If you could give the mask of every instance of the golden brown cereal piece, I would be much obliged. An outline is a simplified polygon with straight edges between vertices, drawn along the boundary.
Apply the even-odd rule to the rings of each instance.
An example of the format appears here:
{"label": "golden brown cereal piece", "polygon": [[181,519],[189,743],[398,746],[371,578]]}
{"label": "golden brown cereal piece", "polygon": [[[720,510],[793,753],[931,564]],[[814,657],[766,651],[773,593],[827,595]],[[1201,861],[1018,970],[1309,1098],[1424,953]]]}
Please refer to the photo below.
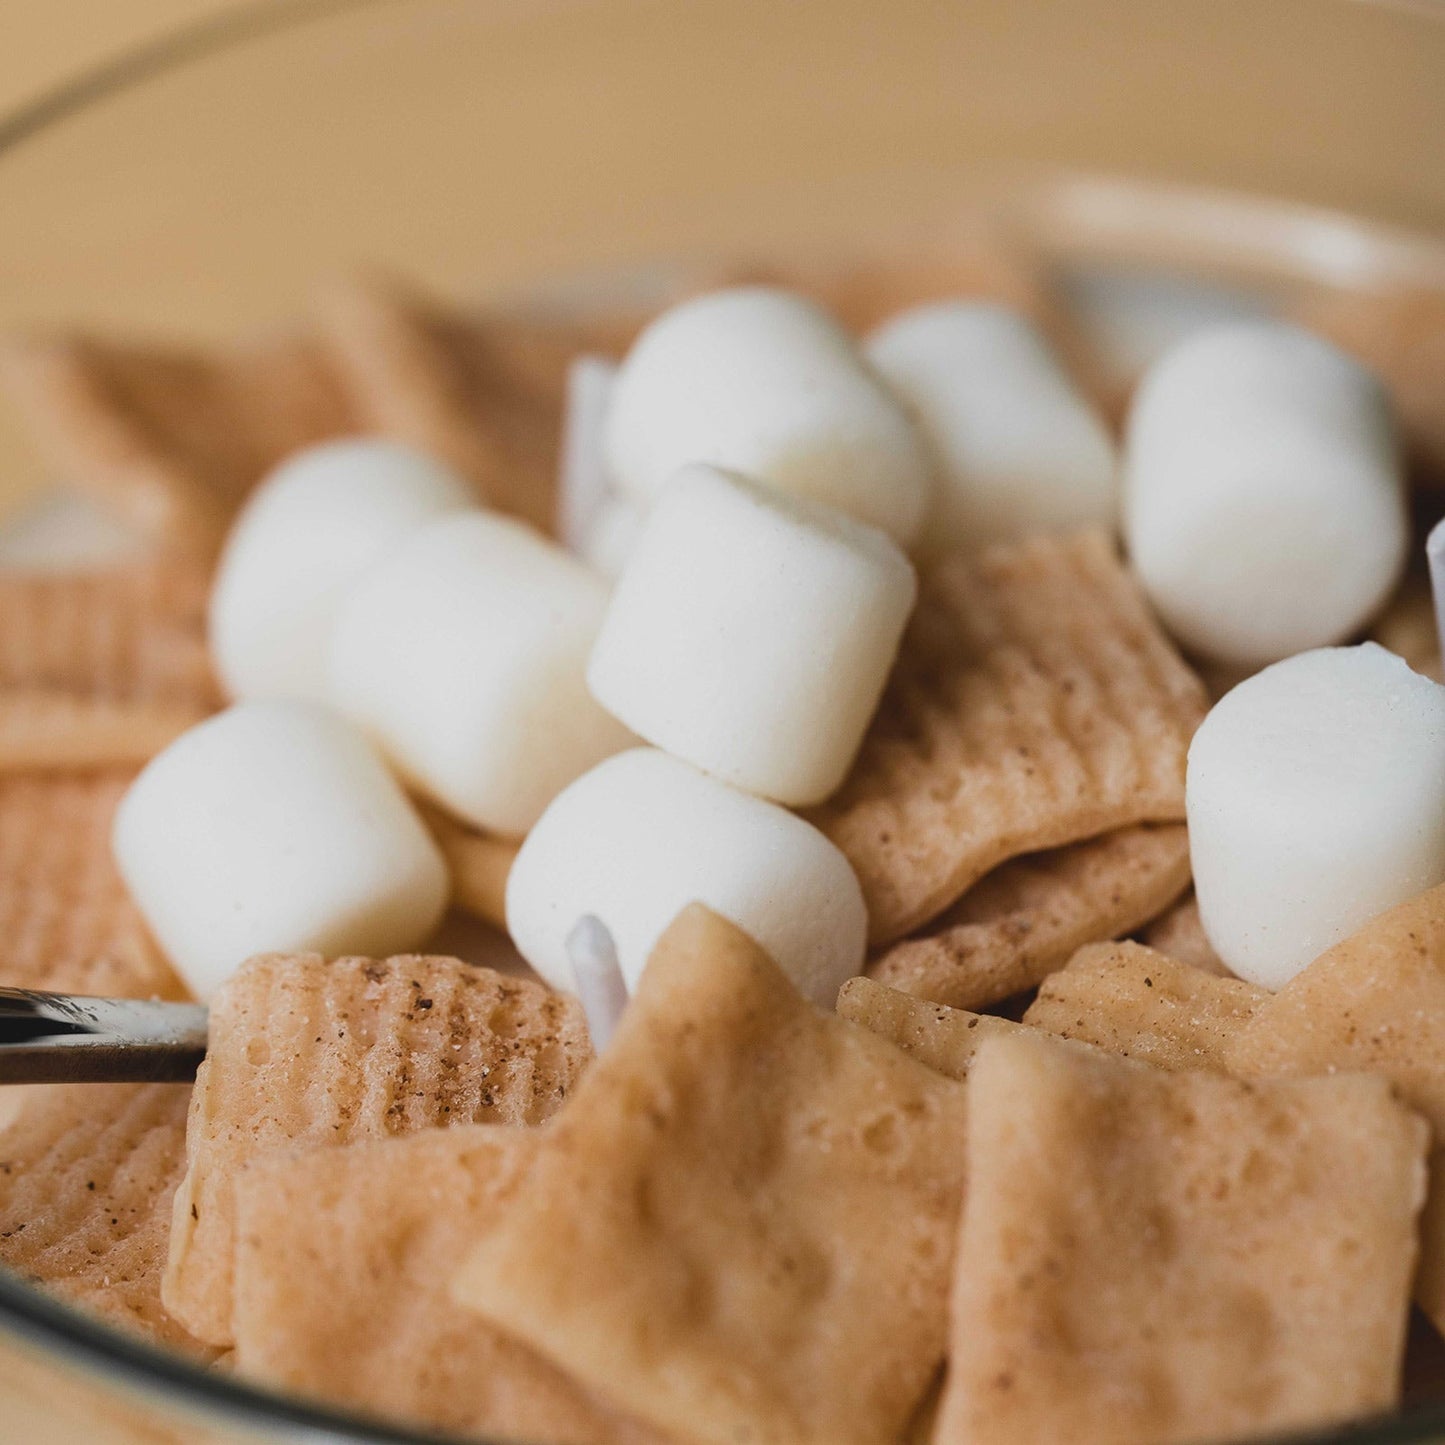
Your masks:
{"label": "golden brown cereal piece", "polygon": [[1314,961],[1258,1010],[1252,1022],[1237,1035],[1228,1059],[1234,1071],[1248,1075],[1300,1074],[1367,1069],[1384,1075],[1435,1130],[1431,1192],[1421,1224],[1421,1262],[1416,1297],[1423,1310],[1445,1332],[1445,884],[1382,914]]}
{"label": "golden brown cereal piece", "polygon": [[215,353],[125,345],[72,337],[36,338],[13,342],[3,357],[5,379],[32,426],[44,460],[54,473],[80,486],[176,552],[214,553],[230,518],[249,489],[283,456],[309,443],[352,430],[354,424],[330,359],[315,340],[295,335],[243,349]]}
{"label": "golden brown cereal piece", "polygon": [[158,704],[204,711],[213,709],[220,701],[205,643],[204,622],[208,582],[203,569],[167,560],[112,569],[65,573],[8,573],[0,576],[0,693],[41,692],[123,703]]}
{"label": "golden brown cereal piece", "polygon": [[505,896],[507,879],[519,848],[517,843],[478,832],[434,808],[428,807],[424,811],[428,827],[447,860],[452,880],[452,906],[506,931]]}
{"label": "golden brown cereal piece", "polygon": [[1331,1424],[1387,1410],[1398,1398],[1427,1128],[1393,1098],[1386,1081],[1367,1075],[1250,1084],[1208,1073],[1165,1074],[1024,1030],[983,1043],[969,1077],[969,1184],[952,1293],[952,1350],[935,1445],[1029,1445],[1048,1440],[1122,1445],[1228,1439]]}
{"label": "golden brown cereal piece", "polygon": [[1441,650],[1428,574],[1412,568],[1372,627],[1371,639],[1402,657],[1414,670],[1439,682],[1445,682],[1445,669],[1442,665]]}
{"label": "golden brown cereal piece", "polygon": [[403,956],[382,961],[270,955],[251,960],[224,986],[211,1005],[209,1053],[198,1074],[187,1133],[188,1172],[177,1194],[170,1253],[163,1291],[168,1308],[198,1336],[218,1345],[230,1344],[235,1180],[239,1169],[268,1154],[301,1152],[465,1122],[540,1124],[560,1106],[591,1053],[577,1002],[529,980],[510,978],[448,958]]}
{"label": "golden brown cereal piece", "polygon": [[933,919],[990,870],[1020,854],[1055,848],[1140,822],[1171,822],[1183,819],[1185,757],[1190,737],[1206,709],[1202,687],[1154,622],[1137,587],[1102,532],[1034,539],[948,560],[923,579],[921,599],[892,679],[851,774],[838,795],[811,815],[849,858],[863,882],[874,943],[889,943]]}
{"label": "golden brown cereal piece", "polygon": [[1220,977],[1233,977],[1232,973],[1216,953],[1204,932],[1197,901],[1192,891],[1185,898],[1157,918],[1142,931],[1141,940],[1148,947],[1190,966]]}
{"label": "golden brown cereal piece", "polygon": [[204,711],[179,704],[122,703],[103,699],[81,699],[65,693],[34,691],[0,693],[0,774],[142,765],[207,715]]}
{"label": "golden brown cereal piece", "polygon": [[520,1198],[462,1267],[455,1296],[567,1368],[628,1412],[697,1445],[783,1445],[813,1439],[837,1445],[884,1445],[901,1434],[942,1358],[948,1266],[963,1187],[963,1088],[916,1063],[872,1033],[807,1006],[773,962],[740,930],[696,904],[679,916],[654,951],[617,1034],[549,1130]]}
{"label": "golden brown cereal piece", "polygon": [[1139,825],[1058,849],[1009,860],[985,876],[918,936],[893,945],[869,966],[869,975],[892,987],[959,1009],[980,1009],[1036,986],[1086,943],[1120,937],[1158,915],[1189,884],[1190,870],[1187,833],[1183,824]]}
{"label": "golden brown cereal piece", "polygon": [[964,1081],[981,1042],[995,1033],[1015,1032],[1025,1025],[998,1016],[983,1015],[930,1002],[862,976],[845,981],[837,999],[838,1016],[878,1034],[926,1066],[950,1078]]}
{"label": "golden brown cereal piece", "polygon": [[128,772],[100,772],[91,774],[0,777],[0,985],[110,996],[183,998],[186,991],[149,935],[114,866],[109,845],[113,813],[131,778]]}
{"label": "golden brown cereal piece", "polygon": [[205,577],[201,569],[178,562],[160,562],[99,571],[61,574],[11,574],[0,577],[0,771],[107,767],[144,762],[180,733],[220,705],[204,638]]}
{"label": "golden brown cereal piece", "polygon": [[493,1439],[499,1436],[562,1445],[643,1445],[661,1437],[612,1413],[546,1360],[451,1301],[447,1287],[458,1260],[488,1232],[533,1155],[534,1132],[493,1125],[469,1125],[302,1155],[259,1160],[238,1175],[235,1304],[236,1370],[262,1384],[404,1423]]}
{"label": "golden brown cereal piece", "polygon": [[1133,942],[1087,946],[1062,970],[1048,977],[1023,1018],[1027,1024],[1059,1036],[1078,1040],[1169,1070],[1202,1069],[1227,1072],[1233,1039],[1271,996],[1264,990],[1238,979],[1215,976]]}
{"label": "golden brown cereal piece", "polygon": [[184,1166],[185,1118],[191,1087],[177,1084],[116,1085],[28,1086],[20,1109],[0,1133],[0,1262],[69,1302],[158,1343],[207,1353],[163,1308],[159,1282],[166,1257],[172,1198]]}
{"label": "golden brown cereal piece", "polygon": [[1445,295],[1436,290],[1409,288],[1371,293],[1357,291],[1318,294],[1302,308],[1299,317],[1302,323],[1349,350],[1379,375],[1387,387],[1403,428],[1419,482],[1433,486],[1445,485],[1445,349]]}
{"label": "golden brown cereal piece", "polygon": [[445,460],[476,484],[486,501],[549,532],[555,527],[556,488],[568,368],[574,357],[586,350],[616,352],[616,339],[606,325],[554,324],[542,320],[471,316],[441,305],[389,279],[367,278],[334,290],[323,302],[322,321],[362,427],[402,440]]}

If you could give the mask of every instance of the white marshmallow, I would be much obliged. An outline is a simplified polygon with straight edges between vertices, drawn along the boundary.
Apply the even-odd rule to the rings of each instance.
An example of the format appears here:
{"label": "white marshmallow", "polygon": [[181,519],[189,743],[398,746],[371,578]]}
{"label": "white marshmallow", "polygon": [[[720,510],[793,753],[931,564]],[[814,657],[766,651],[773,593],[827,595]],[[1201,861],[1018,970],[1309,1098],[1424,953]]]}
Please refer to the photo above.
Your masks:
{"label": "white marshmallow", "polygon": [[1067,531],[1096,522],[1114,527],[1118,511],[1117,453],[1104,420],[1075,387],[1039,329],[1018,310],[994,303],[957,301],[928,304],[901,314],[872,335],[866,346],[867,358],[909,407],[932,448],[937,480],[933,509],[920,544],[931,552],[984,545],[1043,531]]}
{"label": "white marshmallow", "polygon": [[913,567],[887,535],[826,507],[764,488],[734,474],[701,464],[685,468],[655,503],[615,590],[587,670],[593,695],[642,738],[743,789],[793,806],[820,802],[842,783],[876,707],[918,591]]}
{"label": "white marshmallow", "polygon": [[470,487],[442,464],[407,447],[377,439],[349,439],[312,446],[285,461],[258,487],[233,527],[220,562],[210,601],[210,641],[217,671],[230,694],[237,697],[325,696],[325,662],[334,620],[346,591],[378,557],[423,522],[474,503]]}
{"label": "white marshmallow", "polygon": [[745,930],[772,956],[805,995],[821,1006],[832,1008],[839,986],[863,967],[867,922],[860,886],[842,853],[809,823],[775,805],[742,793],[656,750],[637,749],[608,760],[572,784],[553,802],[522,846],[508,879],[507,926],[522,956],[554,987],[576,991],[566,940],[581,916],[594,915],[612,935],[628,988],[634,988],[656,943],[674,917],[691,902],[701,901]]}
{"label": "white marshmallow", "polygon": [[918,534],[933,485],[926,448],[902,407],[862,362],[847,333],[821,309],[797,295],[764,286],[719,291],[678,305],[655,320],[636,341],[617,377],[605,435],[607,465],[619,488],[645,505],[653,501],[683,465],[699,461],[735,469],[780,490],[825,502],[887,531],[906,546]]}
{"label": "white marshmallow", "polygon": [[1407,544],[1405,497],[1397,438],[1384,390],[1361,365],[1319,338],[1284,324],[1259,322],[1212,327],[1168,352],[1147,374],[1133,402],[1127,433],[1124,510],[1128,547],[1146,590],[1168,626],[1185,645],[1221,661],[1254,666],[1350,636],[1386,596],[1403,565]]}
{"label": "white marshmallow", "polygon": [[612,495],[612,485],[606,470],[603,453],[603,438],[607,414],[618,368],[610,359],[584,354],[574,359],[568,370],[559,477],[557,530],[562,543],[570,550],[585,556],[585,543],[595,529],[598,516]]}
{"label": "white marshmallow", "polygon": [[603,576],[615,581],[622,573],[641,532],[646,516],[645,510],[629,499],[613,494],[606,496],[593,515],[587,530],[574,548],[577,554]]}
{"label": "white marshmallow", "polygon": [[444,860],[406,797],[360,732],[329,709],[308,700],[276,700],[241,703],[190,730],[150,762],[128,790],[116,813],[112,842],[118,868],[142,914],[171,960],[196,995],[206,999],[248,956],[271,951],[384,956],[414,948],[434,929],[446,905],[449,883]]}
{"label": "white marshmallow", "polygon": [[1237,974],[1264,987],[1279,988],[1314,958],[1377,914],[1445,880],[1445,688],[1412,671],[1401,659],[1374,644],[1305,652],[1268,668],[1234,688],[1210,712],[1193,740],[1188,760],[1187,813],[1196,890],[1206,932],[1221,957]]}
{"label": "white marshmallow", "polygon": [[331,696],[338,707],[372,733],[396,767],[436,800],[481,828],[512,836],[524,834],[557,792],[591,766],[632,742],[631,735],[590,697],[584,679],[585,663],[606,606],[607,585],[584,565],[525,524],[496,514],[471,512],[441,518],[422,527],[391,552],[351,591],[336,623],[330,657]]}

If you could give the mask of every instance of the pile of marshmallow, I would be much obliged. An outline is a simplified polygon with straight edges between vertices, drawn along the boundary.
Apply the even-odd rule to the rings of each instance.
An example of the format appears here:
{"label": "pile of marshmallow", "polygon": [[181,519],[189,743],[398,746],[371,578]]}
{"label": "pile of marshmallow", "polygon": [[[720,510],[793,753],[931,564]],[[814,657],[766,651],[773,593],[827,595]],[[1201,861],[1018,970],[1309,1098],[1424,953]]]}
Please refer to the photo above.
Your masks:
{"label": "pile of marshmallow", "polygon": [[[1320,340],[1279,324],[1230,325],[1187,339],[1153,366],[1132,407],[1125,458],[1038,328],[1009,307],[963,301],[925,305],[888,323],[861,347],[820,308],[784,290],[742,287],[690,300],[657,318],[620,366],[582,357],[572,376],[559,542],[476,503],[470,487],[433,460],[380,440],[340,441],[297,454],[260,485],[226,543],[209,619],[216,670],[236,705],[185,734],[141,772],[118,811],[113,844],[122,875],[162,946],[201,998],[258,951],[390,954],[422,944],[447,906],[447,868],[412,799],[418,796],[482,831],[524,841],[507,884],[507,927],[520,953],[555,987],[577,987],[566,939],[582,916],[603,920],[629,986],[674,914],[699,899],[755,936],[809,997],[826,1006],[864,962],[867,930],[863,896],[845,857],[793,809],[825,800],[845,779],[883,690],[918,590],[913,560],[1038,532],[1120,523],[1150,599],[1186,647],[1251,667],[1350,636],[1386,596],[1401,567],[1408,535],[1397,443],[1385,398],[1371,376]],[[1240,728],[1286,737],[1308,704],[1314,748],[1337,670],[1341,728],[1357,705],[1355,675],[1327,662],[1234,728],[1222,714],[1189,792],[1200,893],[1211,935],[1231,963],[1249,953],[1231,938],[1249,910],[1268,915],[1266,846],[1291,848],[1271,814],[1272,789],[1310,790],[1303,770],[1359,769],[1331,743],[1305,763],[1283,742],[1264,766]],[[1332,844],[1321,836],[1294,872],[1320,867]],[[1445,873],[1444,809],[1427,869]],[[1411,678],[1391,682],[1401,712],[1416,709]],[[1349,806],[1373,809],[1368,788],[1356,781]],[[1306,816],[1327,833],[1323,804]]]}

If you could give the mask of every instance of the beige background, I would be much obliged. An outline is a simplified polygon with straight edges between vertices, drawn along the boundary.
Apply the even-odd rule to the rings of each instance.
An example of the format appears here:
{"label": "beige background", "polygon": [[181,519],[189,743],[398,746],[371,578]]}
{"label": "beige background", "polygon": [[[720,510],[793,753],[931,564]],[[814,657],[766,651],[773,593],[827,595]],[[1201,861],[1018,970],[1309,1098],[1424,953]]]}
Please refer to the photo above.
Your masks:
{"label": "beige background", "polygon": [[164,33],[181,24],[234,8],[239,0],[0,0],[0,116],[36,97],[63,80],[130,47]]}

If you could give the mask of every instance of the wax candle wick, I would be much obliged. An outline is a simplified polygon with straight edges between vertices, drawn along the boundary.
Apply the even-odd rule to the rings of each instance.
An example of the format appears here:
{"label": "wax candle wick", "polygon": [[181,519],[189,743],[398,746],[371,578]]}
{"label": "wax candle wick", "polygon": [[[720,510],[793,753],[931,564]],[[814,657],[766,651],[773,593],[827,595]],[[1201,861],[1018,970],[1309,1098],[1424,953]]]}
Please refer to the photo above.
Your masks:
{"label": "wax candle wick", "polygon": [[601,920],[590,914],[579,918],[568,936],[566,946],[573,969],[576,988],[585,1014],[594,1051],[600,1054],[610,1041],[627,1003],[628,993],[613,937]]}
{"label": "wax candle wick", "polygon": [[1426,540],[1426,550],[1437,631],[1437,640],[1445,651],[1445,519],[1434,526]]}

